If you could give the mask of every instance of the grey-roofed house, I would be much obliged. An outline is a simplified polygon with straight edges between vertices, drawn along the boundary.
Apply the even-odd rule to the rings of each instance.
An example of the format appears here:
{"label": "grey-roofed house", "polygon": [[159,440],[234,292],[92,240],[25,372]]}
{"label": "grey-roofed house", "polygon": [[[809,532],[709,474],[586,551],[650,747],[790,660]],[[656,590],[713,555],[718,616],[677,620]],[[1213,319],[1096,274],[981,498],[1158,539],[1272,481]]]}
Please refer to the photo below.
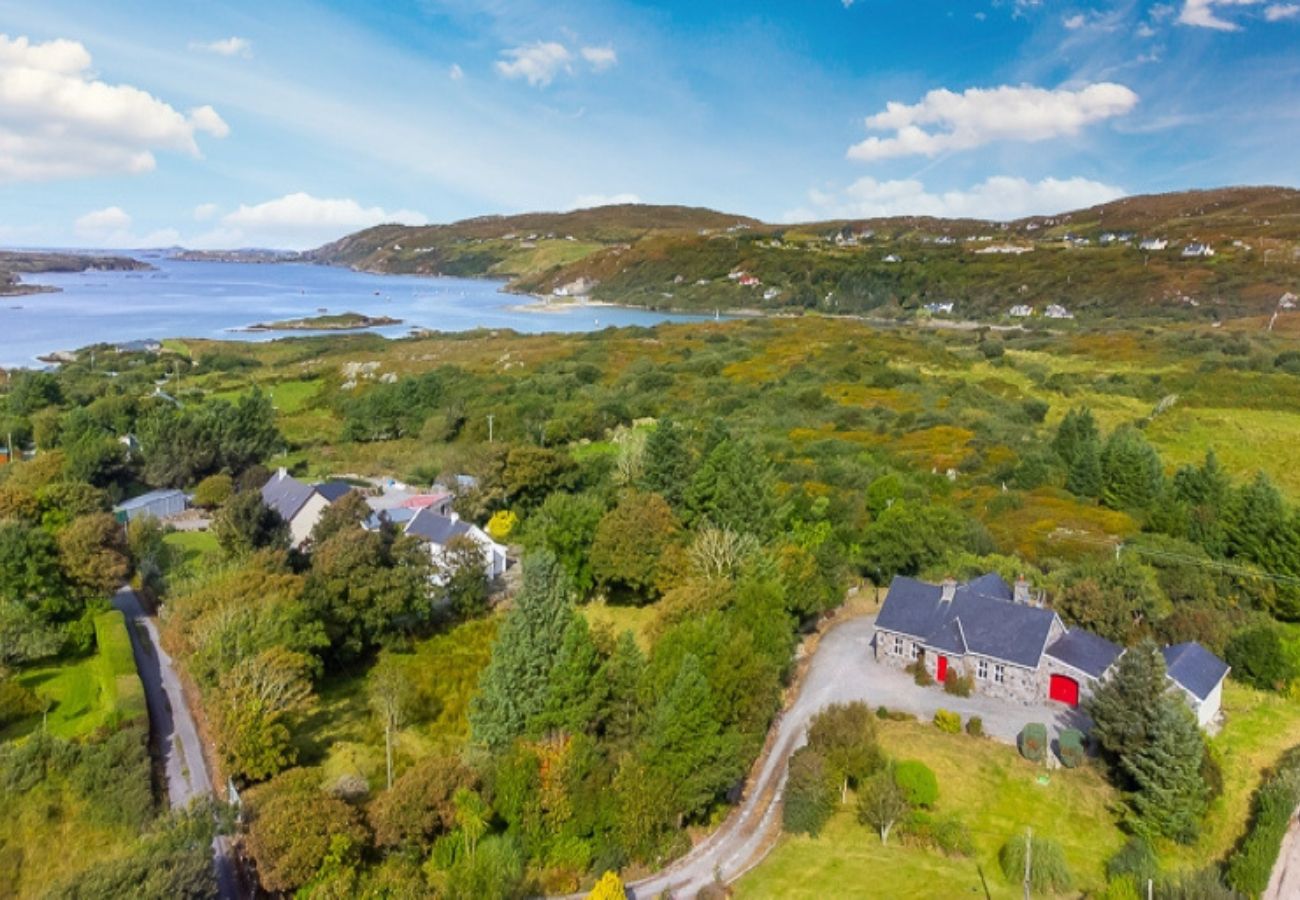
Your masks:
{"label": "grey-roofed house", "polygon": [[479,547],[483,558],[484,572],[487,578],[494,579],[505,572],[507,563],[506,548],[492,540],[482,529],[454,515],[446,516],[436,513],[429,509],[419,509],[406,523],[404,532],[425,541],[428,545],[437,571],[441,569],[441,563],[445,560],[448,544],[454,539],[460,537],[467,538]]}
{"label": "grey-roofed house", "polygon": [[[874,651],[877,660],[901,668],[918,661],[936,681],[944,682],[953,672],[971,676],[976,692],[1028,704],[1052,700],[1076,708],[1112,671],[1124,648],[1081,628],[1068,629],[1057,615],[1032,596],[1023,578],[1013,587],[994,573],[960,584],[950,579],[939,586],[900,576],[894,579],[875,622]],[[1184,694],[1203,728],[1219,713],[1222,682],[1228,671],[1227,665],[1197,643],[1164,648],[1169,680]]]}
{"label": "grey-roofed house", "polygon": [[179,514],[186,509],[187,503],[185,495],[182,491],[174,489],[159,489],[139,496],[123,502],[114,507],[113,511],[118,521],[123,523],[147,516],[162,519]]}
{"label": "grey-roofed house", "polygon": [[325,509],[352,490],[352,486],[342,482],[327,482],[309,485],[290,476],[285,469],[281,467],[261,489],[261,495],[264,503],[279,514],[289,526],[292,547],[300,547],[307,541]]}
{"label": "grey-roofed house", "polygon": [[1221,705],[1223,682],[1231,669],[1228,665],[1197,642],[1186,642],[1165,647],[1162,651],[1165,660],[1168,676],[1184,695],[1196,716],[1199,724],[1204,727],[1218,715]]}

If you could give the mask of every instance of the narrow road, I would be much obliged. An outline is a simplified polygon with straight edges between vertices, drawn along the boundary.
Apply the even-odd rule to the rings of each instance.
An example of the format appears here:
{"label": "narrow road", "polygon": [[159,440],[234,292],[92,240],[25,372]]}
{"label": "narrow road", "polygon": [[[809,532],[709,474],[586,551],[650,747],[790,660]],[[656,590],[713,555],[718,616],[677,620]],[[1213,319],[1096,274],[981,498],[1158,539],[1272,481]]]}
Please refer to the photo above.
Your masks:
{"label": "narrow road", "polygon": [[[113,597],[113,606],[124,614],[139,675],[144,687],[151,726],[150,731],[158,756],[163,762],[169,800],[172,809],[185,809],[196,798],[213,796],[212,786],[198,733],[171,659],[161,646],[155,621],[146,614],[138,597],[129,587],[123,587]],[[220,896],[225,900],[238,900],[240,893],[228,839],[219,835],[213,841],[214,863]]]}
{"label": "narrow road", "polygon": [[1261,900],[1286,900],[1300,896],[1300,822],[1297,818],[1298,811],[1292,817],[1290,825],[1284,839],[1267,888],[1263,894]]}
{"label": "narrow road", "polygon": [[779,832],[779,801],[784,785],[789,757],[806,742],[806,727],[814,715],[828,705],[864,699],[867,687],[862,676],[862,661],[869,658],[875,616],[848,620],[833,627],[821,640],[797,698],[776,724],[777,735],[742,803],[713,835],[661,872],[628,886],[631,898],[652,898],[667,890],[676,898],[693,898],[700,889],[719,880],[729,884],[763,860]]}

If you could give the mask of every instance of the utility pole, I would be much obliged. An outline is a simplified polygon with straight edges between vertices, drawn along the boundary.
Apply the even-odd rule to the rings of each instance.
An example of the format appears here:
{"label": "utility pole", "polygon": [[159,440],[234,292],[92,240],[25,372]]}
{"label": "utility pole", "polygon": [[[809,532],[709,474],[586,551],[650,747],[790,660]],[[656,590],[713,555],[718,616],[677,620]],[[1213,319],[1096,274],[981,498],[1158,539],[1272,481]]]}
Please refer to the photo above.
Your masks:
{"label": "utility pole", "polygon": [[489,429],[489,443],[493,443],[493,432],[494,414],[488,414],[487,418]]}
{"label": "utility pole", "polygon": [[1023,891],[1024,889],[1024,900],[1030,900],[1031,896],[1031,887],[1032,843],[1032,828],[1027,828],[1025,843],[1025,857],[1024,880]]}

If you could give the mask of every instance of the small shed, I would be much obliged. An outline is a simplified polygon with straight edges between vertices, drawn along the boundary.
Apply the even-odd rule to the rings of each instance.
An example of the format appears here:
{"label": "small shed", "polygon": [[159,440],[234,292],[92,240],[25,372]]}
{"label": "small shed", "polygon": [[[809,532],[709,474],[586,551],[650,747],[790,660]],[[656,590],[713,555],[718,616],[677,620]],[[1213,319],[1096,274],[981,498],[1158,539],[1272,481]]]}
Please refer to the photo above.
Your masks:
{"label": "small shed", "polygon": [[175,489],[161,489],[144,494],[126,501],[114,507],[114,514],[118,521],[125,523],[146,516],[151,516],[161,519],[179,514],[186,509],[186,496],[182,491]]}

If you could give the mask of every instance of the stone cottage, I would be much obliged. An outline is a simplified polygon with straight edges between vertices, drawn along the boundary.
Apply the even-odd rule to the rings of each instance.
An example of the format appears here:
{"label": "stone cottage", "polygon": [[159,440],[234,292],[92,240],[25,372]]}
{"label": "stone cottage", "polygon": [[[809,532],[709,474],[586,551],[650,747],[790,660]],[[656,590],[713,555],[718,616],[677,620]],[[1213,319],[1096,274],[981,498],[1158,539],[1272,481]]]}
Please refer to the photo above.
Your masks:
{"label": "stone cottage", "polygon": [[[1034,598],[1023,578],[1013,587],[996,574],[991,573],[962,584],[950,579],[939,586],[900,576],[894,579],[876,621],[873,645],[877,660],[901,669],[919,662],[938,683],[955,674],[971,676],[976,692],[1020,703],[1036,703],[1048,700],[1075,707],[1108,675],[1124,648],[1081,628],[1068,629],[1056,613]],[[1197,643],[1165,648],[1169,678],[1185,696],[1203,727],[1218,714],[1222,682],[1229,668]]]}

